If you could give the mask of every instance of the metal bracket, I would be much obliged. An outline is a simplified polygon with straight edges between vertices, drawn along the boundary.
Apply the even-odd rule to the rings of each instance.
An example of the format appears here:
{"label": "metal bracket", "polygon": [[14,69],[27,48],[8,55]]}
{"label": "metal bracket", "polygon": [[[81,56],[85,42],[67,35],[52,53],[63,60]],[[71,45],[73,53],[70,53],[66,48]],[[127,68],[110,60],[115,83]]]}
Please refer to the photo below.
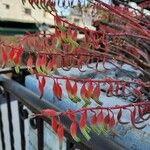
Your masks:
{"label": "metal bracket", "polygon": [[3,95],[5,90],[4,91],[4,87],[2,85],[2,81],[0,81],[0,95]]}
{"label": "metal bracket", "polygon": [[33,129],[37,129],[37,117],[34,117],[30,119],[30,124]]}

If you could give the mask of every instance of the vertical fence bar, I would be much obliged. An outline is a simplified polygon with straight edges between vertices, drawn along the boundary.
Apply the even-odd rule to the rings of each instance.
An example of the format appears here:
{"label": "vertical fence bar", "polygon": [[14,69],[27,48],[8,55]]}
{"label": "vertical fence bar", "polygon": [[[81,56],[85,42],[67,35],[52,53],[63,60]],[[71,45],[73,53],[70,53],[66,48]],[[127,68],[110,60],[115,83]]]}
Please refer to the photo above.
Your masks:
{"label": "vertical fence bar", "polygon": [[4,93],[6,94],[6,101],[7,105],[8,115],[9,129],[10,138],[11,150],[14,150],[14,141],[13,128],[12,117],[11,104],[10,94],[8,92]]}
{"label": "vertical fence bar", "polygon": [[6,149],[5,146],[4,136],[3,127],[2,117],[1,106],[0,109],[0,129],[1,137],[2,149],[5,150]]}
{"label": "vertical fence bar", "polygon": [[67,150],[73,150],[74,148],[74,144],[67,139],[66,143],[67,145]]}
{"label": "vertical fence bar", "polygon": [[44,129],[43,125],[44,127],[43,123],[44,125],[43,119],[42,119],[38,117],[37,120],[37,129],[38,143],[38,150],[43,150],[44,148],[44,137],[43,136]]}
{"label": "vertical fence bar", "polygon": [[23,114],[22,115],[23,111],[23,106],[21,102],[18,102],[18,106],[19,118],[20,131],[21,141],[21,149],[24,150],[26,149],[26,144],[24,132],[25,132],[25,128]]}

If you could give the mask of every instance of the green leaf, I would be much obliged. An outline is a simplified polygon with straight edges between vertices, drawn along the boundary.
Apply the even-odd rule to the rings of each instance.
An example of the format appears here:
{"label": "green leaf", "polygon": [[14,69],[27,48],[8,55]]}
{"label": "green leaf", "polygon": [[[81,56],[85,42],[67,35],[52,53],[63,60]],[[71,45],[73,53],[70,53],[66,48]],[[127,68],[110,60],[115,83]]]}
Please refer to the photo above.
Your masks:
{"label": "green leaf", "polygon": [[60,24],[61,25],[58,25],[59,30],[62,31],[67,32],[67,28]]}
{"label": "green leaf", "polygon": [[45,65],[44,65],[40,67],[42,68],[41,69],[43,73],[47,74],[47,70]]}
{"label": "green leaf", "polygon": [[82,127],[81,132],[87,141],[89,141],[91,138],[84,127],[83,129]]}
{"label": "green leaf", "polygon": [[87,124],[85,127],[85,128],[88,133],[90,133],[91,129]]}
{"label": "green leaf", "polygon": [[15,71],[18,75],[20,71],[20,68],[17,64],[17,66],[15,66]]}
{"label": "green leaf", "polygon": [[72,47],[76,48],[80,45],[78,43],[70,38],[65,38],[63,39],[66,44],[70,44]]}
{"label": "green leaf", "polygon": [[84,103],[85,102],[83,106],[82,105],[83,108],[86,107],[91,104],[91,101],[84,98],[83,99]]}
{"label": "green leaf", "polygon": [[39,74],[43,74],[43,72],[40,67],[37,66],[36,69]]}
{"label": "green leaf", "polygon": [[69,98],[72,102],[77,103],[78,102],[74,97],[70,96],[69,97]]}
{"label": "green leaf", "polygon": [[80,142],[80,140],[77,136],[73,136],[75,137],[71,137],[77,142]]}
{"label": "green leaf", "polygon": [[91,129],[97,134],[99,135],[101,132],[99,129],[99,127],[98,129],[95,125],[91,125]]}
{"label": "green leaf", "polygon": [[56,49],[60,48],[61,44],[61,43],[60,39],[57,39],[56,42]]}
{"label": "green leaf", "polygon": [[78,96],[74,96],[74,98],[77,102],[81,102],[81,100]]}
{"label": "green leaf", "polygon": [[98,128],[100,132],[100,134],[102,134],[106,135],[108,133],[106,128],[102,125],[98,125]]}

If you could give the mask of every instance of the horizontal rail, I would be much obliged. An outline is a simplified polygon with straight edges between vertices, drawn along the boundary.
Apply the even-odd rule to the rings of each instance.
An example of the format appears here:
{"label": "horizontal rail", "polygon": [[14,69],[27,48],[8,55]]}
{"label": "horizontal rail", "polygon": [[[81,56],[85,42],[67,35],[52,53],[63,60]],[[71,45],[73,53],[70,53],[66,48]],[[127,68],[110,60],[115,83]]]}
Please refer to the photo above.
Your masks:
{"label": "horizontal rail", "polygon": [[[62,112],[65,111],[57,107],[53,104],[49,102],[48,102],[44,99],[39,99],[39,97],[28,89],[15,81],[12,80],[8,78],[4,75],[0,75],[0,81],[5,90],[6,91],[17,97],[17,100],[27,107],[34,113],[38,113],[42,110],[48,108],[58,111]],[[83,141],[79,143],[75,143],[71,137],[69,131],[70,124],[70,120],[66,117],[65,116],[61,116],[61,120],[64,126],[65,130],[65,134],[66,138],[67,138],[77,145],[81,145],[79,146],[84,148],[82,149],[103,150],[105,149],[110,150],[125,150],[125,149],[121,147],[121,146],[107,138],[107,137],[95,135],[92,131],[90,135],[91,136],[91,140],[89,141]],[[48,118],[43,118],[48,122],[50,122],[50,119]]]}
{"label": "horizontal rail", "polygon": [[[15,70],[14,67],[7,67],[5,68],[0,68],[0,74],[12,73],[16,71]],[[27,67],[26,66],[22,66],[21,65],[20,70],[27,70]]]}

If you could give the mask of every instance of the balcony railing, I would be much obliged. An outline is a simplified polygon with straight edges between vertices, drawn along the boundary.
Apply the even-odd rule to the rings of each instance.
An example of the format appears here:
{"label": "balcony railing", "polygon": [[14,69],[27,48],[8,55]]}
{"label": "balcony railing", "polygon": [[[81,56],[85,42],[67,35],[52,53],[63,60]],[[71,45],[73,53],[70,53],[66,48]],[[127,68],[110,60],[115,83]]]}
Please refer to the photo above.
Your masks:
{"label": "balcony railing", "polygon": [[[29,110],[33,113],[39,113],[42,109],[49,108],[54,109],[58,111],[63,111],[56,107],[54,104],[50,103],[43,99],[39,99],[39,97],[35,94],[23,86],[25,77],[28,73],[25,68],[21,68],[21,72],[19,75],[15,74],[13,68],[11,68],[0,70],[0,93],[1,91],[0,98],[0,141],[2,149],[2,150],[6,150],[7,140],[10,140],[10,146],[11,150],[15,150],[15,143],[14,141],[16,137],[14,135],[14,129],[17,123],[18,125],[19,123],[19,129],[17,129],[20,134],[20,140],[21,142],[16,144],[20,144],[21,150],[28,150],[26,145],[27,141],[25,134],[25,119],[29,119],[30,124],[29,125],[36,130],[37,130],[37,144],[38,150],[44,150],[44,122],[46,122],[50,124],[51,120],[49,118],[41,117],[31,117],[29,114]],[[64,116],[62,116],[61,119],[65,129],[66,147],[67,150],[73,150],[77,149],[82,150],[105,150],[103,149],[112,150],[121,150],[125,149],[123,148],[117,144],[110,140],[101,136],[97,136],[96,134],[92,133],[91,134],[91,140],[87,142],[83,140],[82,142],[76,143],[72,138],[69,132],[70,121]],[[1,110],[1,106],[5,103],[7,107],[8,119],[8,127],[9,135],[10,139],[5,140],[5,136],[4,128],[5,124],[4,124],[2,116],[3,111]],[[14,114],[19,116],[19,122],[13,122],[13,114],[12,102],[14,98],[13,99],[14,96],[16,101],[17,99],[17,104],[18,114]],[[12,73],[12,78],[10,79],[5,75],[3,75],[7,73]]]}

